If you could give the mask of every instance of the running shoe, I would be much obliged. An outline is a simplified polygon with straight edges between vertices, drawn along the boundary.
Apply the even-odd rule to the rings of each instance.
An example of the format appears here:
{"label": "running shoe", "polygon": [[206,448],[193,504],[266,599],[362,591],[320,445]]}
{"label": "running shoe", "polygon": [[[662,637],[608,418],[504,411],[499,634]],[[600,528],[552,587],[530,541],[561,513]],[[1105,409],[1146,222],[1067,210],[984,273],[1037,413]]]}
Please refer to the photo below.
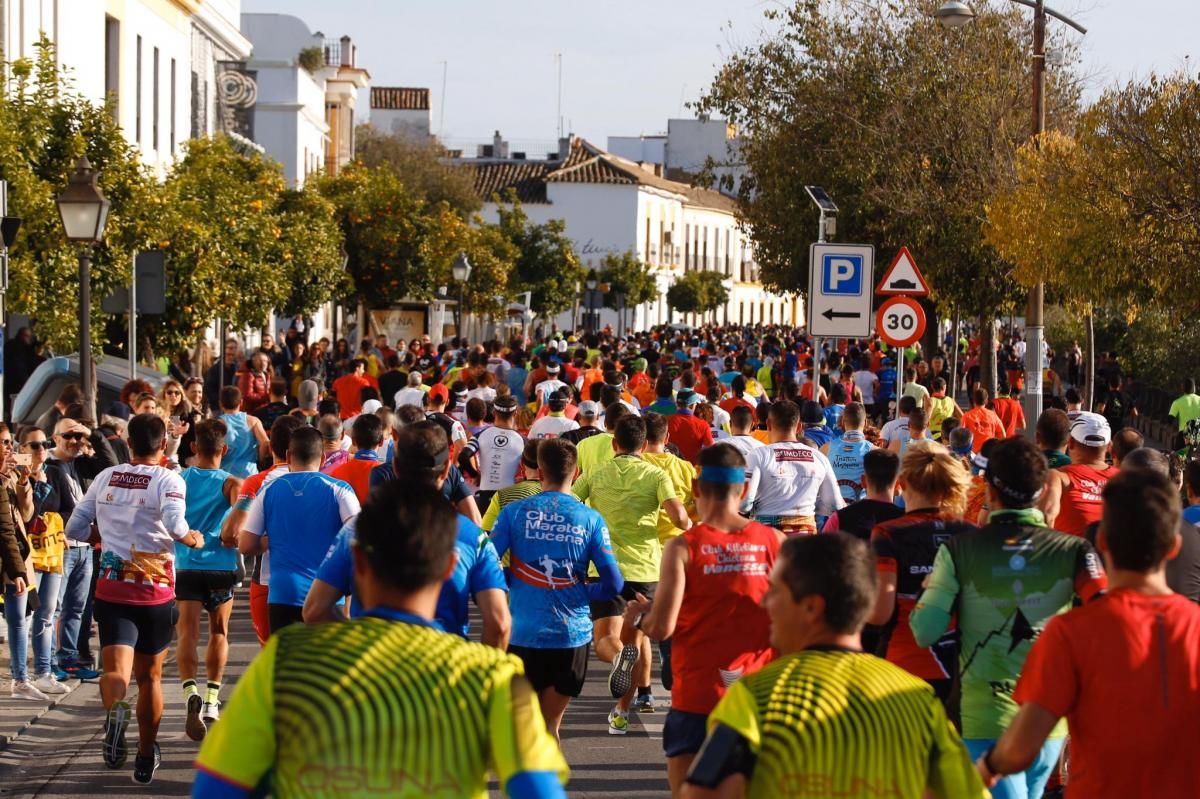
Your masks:
{"label": "running shoe", "polygon": [[12,680],[11,697],[15,699],[40,702],[48,701],[48,697],[33,683],[27,680]]}
{"label": "running shoe", "polygon": [[192,741],[203,741],[207,731],[207,727],[202,715],[204,704],[201,696],[197,692],[187,696],[187,716],[185,726],[186,733]]}
{"label": "running shoe", "polygon": [[58,681],[54,674],[48,673],[36,676],[33,685],[46,695],[60,695],[69,693],[71,688]]}
{"label": "running shoe", "polygon": [[608,714],[608,734],[613,735],[625,735],[628,731],[629,722],[628,719],[628,712],[623,712],[619,708],[615,708]]}
{"label": "running shoe", "polygon": [[632,711],[640,713],[652,713],[656,712],[656,707],[655,700],[652,694],[638,694],[635,698],[631,706]]}
{"label": "running shoe", "polygon": [[209,703],[205,702],[200,717],[206,726],[210,727],[219,720],[219,702]]}
{"label": "running shoe", "polygon": [[632,669],[638,659],[638,647],[632,644],[626,644],[613,664],[609,677],[608,684],[610,695],[614,698],[620,698],[626,694],[632,686]]}
{"label": "running shoe", "polygon": [[148,785],[152,783],[154,774],[161,763],[161,753],[159,745],[155,742],[152,755],[144,756],[138,753],[135,758],[135,763],[132,778],[133,782],[142,785]]}
{"label": "running shoe", "polygon": [[83,680],[93,680],[97,679],[102,675],[98,671],[76,664],[62,666],[62,670],[66,673],[68,677]]}
{"label": "running shoe", "polygon": [[50,673],[58,682],[63,682],[71,678],[65,671],[64,671],[57,667],[52,667]]}
{"label": "running shoe", "polygon": [[130,705],[124,701],[114,703],[107,715],[104,726],[103,757],[106,766],[112,769],[120,768],[127,760],[127,748],[125,736],[131,715]]}

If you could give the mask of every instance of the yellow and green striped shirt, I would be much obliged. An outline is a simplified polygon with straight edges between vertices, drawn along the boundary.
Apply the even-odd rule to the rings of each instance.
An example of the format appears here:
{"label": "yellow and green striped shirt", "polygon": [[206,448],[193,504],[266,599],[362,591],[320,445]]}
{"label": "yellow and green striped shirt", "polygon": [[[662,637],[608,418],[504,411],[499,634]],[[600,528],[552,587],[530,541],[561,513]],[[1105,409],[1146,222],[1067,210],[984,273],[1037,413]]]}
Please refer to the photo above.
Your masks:
{"label": "yellow and green striped shirt", "polygon": [[988,796],[966,750],[929,685],[884,660],[858,652],[812,649],[783,657],[733,684],[709,717],[709,729],[720,723],[742,734],[757,758],[747,794],[748,799],[808,799],[893,797],[897,799],[920,799],[927,787],[939,797],[958,799]]}
{"label": "yellow and green striped shirt", "polygon": [[197,760],[198,768],[217,779],[244,788],[255,787],[269,774],[271,794],[276,797],[442,797],[449,799],[486,797],[489,769],[504,787],[512,776],[527,772],[550,772],[565,783],[569,770],[555,741],[546,729],[535,695],[524,677],[520,659],[420,624],[364,616],[351,622],[291,626],[272,637],[241,678],[221,720],[208,734]]}

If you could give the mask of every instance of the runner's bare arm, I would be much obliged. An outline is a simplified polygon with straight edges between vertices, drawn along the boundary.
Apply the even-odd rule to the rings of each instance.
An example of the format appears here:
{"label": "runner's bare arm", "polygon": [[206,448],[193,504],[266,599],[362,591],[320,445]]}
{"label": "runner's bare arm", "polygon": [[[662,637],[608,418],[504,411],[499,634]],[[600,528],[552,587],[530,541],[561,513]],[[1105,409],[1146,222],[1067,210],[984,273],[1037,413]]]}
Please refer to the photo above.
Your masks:
{"label": "runner's bare arm", "polygon": [[672,523],[676,527],[683,530],[689,529],[692,525],[686,510],[681,502],[676,497],[663,501],[662,507],[666,512]]}
{"label": "runner's bare arm", "polygon": [[500,589],[488,589],[477,593],[475,600],[481,613],[482,623],[481,642],[502,650],[507,649],[511,632],[512,620],[508,604],[507,593]]}
{"label": "runner's bare arm", "polygon": [[878,571],[879,589],[873,611],[866,623],[876,625],[884,625],[890,620],[895,608],[895,600],[897,577],[895,571]]}
{"label": "runner's bare arm", "polygon": [[476,525],[481,527],[482,519],[478,507],[473,496],[468,496],[454,504],[457,512],[466,517]]}
{"label": "runner's bare arm", "polygon": [[990,787],[998,777],[1023,771],[1033,764],[1040,752],[1041,748],[1059,720],[1058,716],[1034,702],[1026,702],[1020,709],[992,749],[977,760],[977,767],[986,785]]}
{"label": "runner's bare arm", "polygon": [[302,611],[304,623],[309,624],[337,621],[345,621],[345,614],[337,608],[337,603],[342,597],[342,592],[337,588],[318,578],[313,581],[305,600]]}
{"label": "runner's bare arm", "polygon": [[660,578],[654,602],[639,608],[639,613],[644,613],[640,629],[646,635],[652,639],[658,641],[670,638],[674,631],[683,599],[686,582],[685,578],[689,552],[686,539],[682,537],[676,537],[669,540],[664,549],[660,570]]}
{"label": "runner's bare arm", "polygon": [[1062,481],[1069,480],[1066,476],[1052,469],[1049,473],[1045,489],[1037,505],[1038,509],[1042,510],[1047,527],[1053,527],[1061,509],[1061,497],[1064,486]]}

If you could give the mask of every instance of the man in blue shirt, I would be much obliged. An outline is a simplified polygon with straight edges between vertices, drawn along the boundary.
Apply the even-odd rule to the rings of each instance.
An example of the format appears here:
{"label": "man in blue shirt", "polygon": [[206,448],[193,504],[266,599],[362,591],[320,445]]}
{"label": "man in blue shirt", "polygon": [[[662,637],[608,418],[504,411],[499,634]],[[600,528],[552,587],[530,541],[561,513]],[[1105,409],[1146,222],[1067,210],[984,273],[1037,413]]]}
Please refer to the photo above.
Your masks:
{"label": "man in blue shirt", "polygon": [[[523,660],[526,674],[537,693],[548,730],[558,738],[561,720],[572,697],[578,697],[585,682],[589,649],[593,634],[589,602],[610,600],[623,590],[624,582],[613,553],[605,518],[576,499],[571,492],[577,461],[575,446],[561,439],[546,439],[538,444],[538,465],[543,492],[508,505],[501,511],[491,537],[499,556],[509,551],[513,623],[511,652]],[[599,582],[587,582],[588,563],[594,564],[600,577]]]}
{"label": "man in blue shirt", "polygon": [[289,471],[278,476],[256,496],[239,533],[239,551],[244,555],[260,555],[269,548],[271,569],[268,598],[270,633],[302,620],[302,605],[319,568],[342,526],[359,512],[360,506],[352,487],[319,471],[322,459],[322,435],[313,427],[300,427],[290,435],[288,451]]}
{"label": "man in blue shirt", "polygon": [[[438,600],[435,619],[443,629],[467,638],[469,630],[469,599],[473,598],[480,609],[483,621],[482,642],[504,650],[507,645],[511,622],[506,596],[507,588],[495,549],[484,533],[470,520],[460,514],[457,518],[456,563],[453,574],[444,584]],[[443,487],[450,465],[448,439],[440,426],[433,422],[419,422],[401,429],[395,445],[396,481],[409,485],[426,486],[431,493],[438,493]],[[354,525],[352,521],[342,528],[321,565],[304,602],[303,617],[306,623],[346,619],[336,605],[353,591],[353,557]],[[357,617],[360,609],[356,600],[351,601],[350,616]]]}

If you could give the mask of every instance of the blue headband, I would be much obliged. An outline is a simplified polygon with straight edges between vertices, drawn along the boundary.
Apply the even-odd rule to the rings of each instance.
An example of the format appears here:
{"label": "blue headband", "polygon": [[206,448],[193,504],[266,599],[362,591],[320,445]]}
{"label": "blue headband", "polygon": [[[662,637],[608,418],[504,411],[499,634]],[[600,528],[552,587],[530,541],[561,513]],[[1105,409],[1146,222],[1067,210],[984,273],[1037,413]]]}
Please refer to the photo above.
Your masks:
{"label": "blue headband", "polygon": [[699,481],[731,485],[740,485],[746,483],[746,473],[743,467],[723,467],[707,465],[701,467]]}

